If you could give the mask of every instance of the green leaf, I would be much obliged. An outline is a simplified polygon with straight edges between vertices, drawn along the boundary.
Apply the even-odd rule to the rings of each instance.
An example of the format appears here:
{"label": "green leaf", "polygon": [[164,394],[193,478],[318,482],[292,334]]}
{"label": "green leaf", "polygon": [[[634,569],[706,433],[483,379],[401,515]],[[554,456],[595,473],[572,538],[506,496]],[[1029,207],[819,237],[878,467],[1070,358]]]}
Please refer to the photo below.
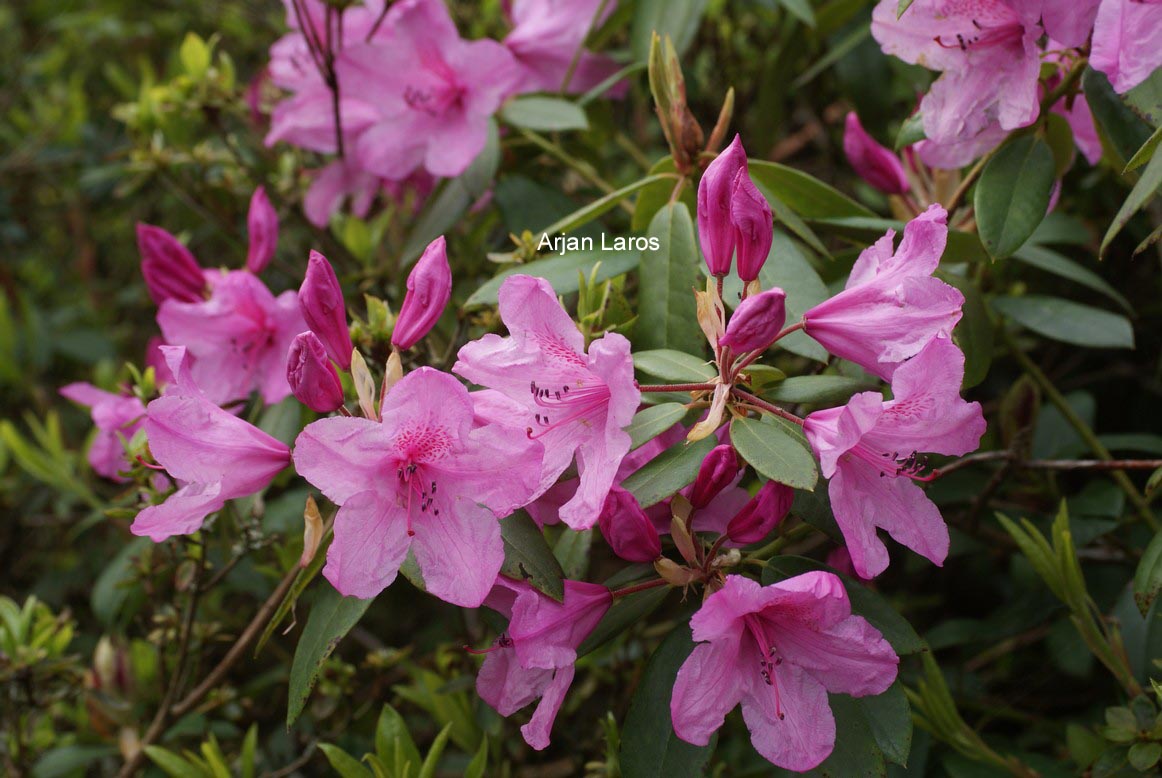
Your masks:
{"label": "green leaf", "polygon": [[179,48],[179,58],[186,73],[190,78],[196,81],[201,79],[209,69],[211,62],[211,49],[197,34],[188,31]]}
{"label": "green leaf", "polygon": [[862,709],[878,748],[889,761],[899,765],[906,765],[910,753],[913,730],[911,709],[901,683],[897,680],[887,691],[880,695],[856,699],[857,704]]}
{"label": "green leaf", "polygon": [[816,22],[814,13],[808,0],[777,0],[788,12],[809,27],[815,27]]}
{"label": "green leaf", "polygon": [[93,613],[102,625],[111,626],[116,622],[127,599],[134,590],[128,583],[134,578],[133,569],[133,560],[152,545],[148,538],[135,538],[122,547],[100,574],[91,590],[90,601]]}
{"label": "green leaf", "polygon": [[1154,767],[1162,756],[1162,744],[1155,742],[1148,743],[1137,743],[1130,747],[1128,754],[1128,760],[1131,766],[1140,772],[1144,772]]}
{"label": "green leaf", "polygon": [[1032,135],[1025,135],[1009,141],[997,151],[984,167],[974,193],[974,209],[982,242],[994,260],[1006,258],[1022,246],[1045,217],[1055,179],[1055,162],[1052,151],[1044,141]]}
{"label": "green leaf", "polygon": [[833,750],[826,760],[807,774],[824,778],[882,778],[887,775],[883,754],[877,744],[861,702],[846,695],[829,695],[830,707],[835,718],[836,738]]}
{"label": "green leaf", "polygon": [[584,110],[572,102],[560,98],[541,96],[524,96],[510,100],[501,108],[500,117],[507,123],[516,127],[540,131],[586,130],[589,126]]}
{"label": "green leaf", "polygon": [[[852,239],[865,245],[878,239],[889,229],[895,230],[898,234],[904,230],[906,223],[896,220],[864,217],[812,218],[811,223],[822,231]],[[956,230],[950,230],[948,234],[947,246],[944,257],[944,261],[959,261],[964,262],[989,261],[989,257],[981,243],[977,235]]]}
{"label": "green leaf", "polygon": [[996,298],[992,299],[992,306],[1005,316],[1039,334],[1052,339],[1085,347],[1102,348],[1134,348],[1134,334],[1130,323],[1125,317],[1095,308],[1059,298],[1038,296]]}
{"label": "green leaf", "polygon": [[88,767],[97,761],[116,755],[117,751],[116,747],[109,745],[66,745],[49,750],[42,755],[33,767],[31,773],[32,778],[67,778],[75,775],[84,768]]}
{"label": "green leaf", "polygon": [[1151,135],[1151,128],[1146,124],[1125,104],[1120,96],[1115,93],[1106,75],[1091,68],[1087,68],[1082,77],[1082,84],[1085,96],[1096,123],[1106,140],[1121,160],[1130,160]]}
{"label": "green leaf", "polygon": [[801,216],[808,219],[844,217],[875,217],[874,213],[829,185],[799,170],[777,163],[760,160],[748,160],[750,176],[762,192],[772,194]]}
{"label": "green leaf", "polygon": [[899,0],[897,7],[897,18],[902,17],[906,10],[910,7],[914,0]]}
{"label": "green leaf", "polygon": [[524,580],[539,591],[559,602],[563,601],[564,595],[563,579],[564,573],[558,561],[540,529],[525,511],[518,511],[500,521],[505,554],[501,572],[517,580]]}
{"label": "green leaf", "polygon": [[378,718],[374,738],[376,755],[385,765],[410,764],[413,769],[418,769],[421,762],[421,756],[404,719],[391,705],[385,703]]}
{"label": "green leaf", "polygon": [[1160,126],[1126,164],[1123,174],[1127,173],[1140,167],[1150,161],[1153,157],[1157,148],[1162,141],[1162,126]]}
{"label": "green leaf", "polygon": [[923,117],[920,113],[916,113],[905,119],[901,125],[894,142],[894,147],[896,151],[900,151],[906,147],[925,139],[926,135],[923,126]]}
{"label": "green leaf", "polygon": [[773,417],[766,417],[762,420],[739,418],[731,422],[731,440],[740,456],[764,477],[798,489],[813,490],[818,478],[818,467],[800,428],[792,423]]}
{"label": "green leaf", "polygon": [[577,531],[566,530],[561,533],[553,547],[553,552],[561,566],[564,573],[564,577],[571,580],[580,580],[584,579],[588,570],[589,556],[594,530],[590,529]]}
{"label": "green leaf", "polygon": [[256,755],[258,731],[258,726],[256,722],[248,729],[243,741],[242,747],[239,759],[241,768],[242,778],[254,778],[256,763]]}
{"label": "green leaf", "polygon": [[464,774],[464,778],[483,778],[487,769],[489,749],[488,748],[488,739],[486,737],[481,739],[481,743],[476,753],[465,769]]}
{"label": "green leaf", "polygon": [[831,406],[844,404],[853,394],[863,391],[874,390],[876,386],[859,379],[835,375],[818,375],[814,376],[792,376],[762,393],[764,398],[778,402]]}
{"label": "green leaf", "polygon": [[669,497],[694,481],[702,461],[718,441],[711,436],[694,443],[677,445],[660,454],[624,480],[622,486],[633,494],[644,509]]}
{"label": "green leaf", "polygon": [[644,373],[667,381],[681,383],[701,383],[709,381],[718,374],[713,365],[698,357],[671,349],[654,349],[633,353],[634,368]]}
{"label": "green leaf", "polygon": [[644,409],[636,414],[630,424],[624,429],[631,436],[631,450],[635,449],[664,432],[683,419],[687,412],[686,407],[680,403],[664,403]]}
{"label": "green leaf", "polygon": [[1139,179],[1120,208],[1102,240],[1099,255],[1104,256],[1110,244],[1134,214],[1151,201],[1162,185],[1162,155],[1154,155],[1147,164]]}
{"label": "green leaf", "polygon": [[615,207],[621,202],[635,193],[662,181],[675,182],[673,174],[646,175],[647,176],[633,183],[604,196],[562,218],[545,228],[542,232],[551,235],[563,234],[592,221]]}
{"label": "green leaf", "polygon": [[143,748],[147,756],[167,775],[173,778],[212,778],[212,773],[199,767],[195,764],[162,747],[154,745],[147,745]]}
{"label": "green leaf", "polygon": [[763,194],[771,208],[776,225],[781,223],[793,234],[809,246],[820,255],[830,257],[828,250],[817,235],[805,221],[780,199],[771,193],[764,190]]}
{"label": "green leaf", "polygon": [[1013,255],[1014,259],[1042,270],[1075,282],[1104,295],[1132,314],[1133,310],[1128,300],[1100,276],[1078,263],[1049,248],[1030,242]]}
{"label": "green leaf", "polygon": [[694,314],[695,307],[694,288],[702,286],[699,268],[700,257],[691,216],[685,204],[678,202],[663,207],[652,220],[647,235],[658,240],[659,249],[642,251],[639,278],[639,323],[635,331],[635,345],[642,349],[674,348],[688,352],[700,352],[705,339]]}
{"label": "green leaf", "polygon": [[433,778],[438,764],[447,744],[453,724],[452,722],[448,722],[438,734],[434,740],[422,765],[419,774],[419,778]]}
{"label": "green leaf", "polygon": [[369,607],[372,601],[343,596],[328,583],[321,591],[312,607],[295,652],[290,670],[288,695],[287,726],[291,727],[301,714],[311,691],[326,660],[349,630],[357,624]]}
{"label": "green leaf", "polygon": [[969,278],[937,270],[937,277],[959,290],[966,299],[962,308],[962,317],[953,331],[953,339],[965,356],[965,371],[962,387],[966,389],[975,386],[983,381],[991,366],[995,336],[993,323],[977,284]]}
{"label": "green leaf", "polygon": [[614,638],[632,625],[641,623],[664,602],[670,591],[669,587],[655,587],[617,598],[593,630],[580,645],[577,650],[579,657],[590,653]]}
{"label": "green leaf", "polygon": [[680,623],[663,641],[650,657],[630,704],[621,734],[620,764],[623,778],[690,778],[703,775],[712,753],[717,736],[706,746],[695,746],[679,739],[673,730],[670,712],[670,699],[678,670],[694,648],[688,624]]}
{"label": "green leaf", "polygon": [[635,5],[630,34],[631,51],[635,60],[645,62],[649,55],[652,35],[655,31],[663,40],[669,35],[678,56],[682,55],[693,40],[705,11],[707,0],[638,0]]}
{"label": "green leaf", "polygon": [[1124,103],[1139,117],[1151,127],[1157,127],[1162,126],[1162,72],[1156,68],[1146,79],[1121,96]]}
{"label": "green leaf", "polygon": [[[638,232],[646,230],[656,213],[667,204],[677,184],[676,164],[671,156],[666,156],[656,162],[648,171],[648,176],[656,176],[666,174],[671,177],[660,179],[639,191],[631,220],[631,231]],[[683,187],[679,199],[693,212],[696,208],[696,187],[687,182]]]}
{"label": "green leaf", "polygon": [[401,253],[408,264],[418,258],[431,241],[450,230],[467,210],[474,198],[459,178],[447,181],[425,208],[412,230]]}
{"label": "green leaf", "polygon": [[333,769],[339,774],[340,778],[373,778],[373,774],[357,760],[335,745],[320,742],[319,746]]}
{"label": "green leaf", "polygon": [[524,274],[544,278],[549,281],[559,296],[578,292],[581,277],[588,279],[592,276],[596,283],[627,273],[638,266],[641,256],[637,251],[616,251],[592,250],[571,252],[508,268],[477,289],[464,304],[465,309],[497,304],[499,289],[505,280],[515,274]]}
{"label": "green leaf", "polygon": [[485,147],[464,172],[456,179],[473,199],[481,197],[490,190],[497,173],[501,159],[501,151],[499,129],[495,120],[490,118],[487,127],[488,132]]}
{"label": "green leaf", "polygon": [[1149,611],[1150,607],[1162,589],[1162,532],[1156,534],[1143,553],[1134,577],[1134,598],[1143,617]]}

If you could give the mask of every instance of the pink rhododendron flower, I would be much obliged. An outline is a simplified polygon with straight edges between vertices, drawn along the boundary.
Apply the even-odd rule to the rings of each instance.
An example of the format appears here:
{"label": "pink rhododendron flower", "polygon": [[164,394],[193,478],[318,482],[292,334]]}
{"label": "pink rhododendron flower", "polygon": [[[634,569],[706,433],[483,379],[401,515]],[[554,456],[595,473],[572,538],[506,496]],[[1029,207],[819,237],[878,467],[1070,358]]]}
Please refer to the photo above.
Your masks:
{"label": "pink rhododendron flower", "polygon": [[[1049,37],[1066,47],[1079,47],[1084,45],[1089,39],[1101,0],[1023,0],[1039,10],[1034,11],[1040,16],[1044,28]],[[1049,48],[1054,49],[1052,43]]]}
{"label": "pink rhododendron flower", "polygon": [[[506,10],[514,26],[503,42],[516,59],[523,73],[518,88],[521,92],[559,92],[565,84],[565,78],[576,55],[577,60],[569,79],[566,92],[583,93],[616,73],[620,67],[612,59],[583,50],[585,39],[591,29],[596,30],[616,9],[617,1],[589,0],[513,0],[506,3]],[[601,18],[595,18],[602,7]]]}
{"label": "pink rhododendron flower", "polygon": [[168,344],[185,346],[194,360],[191,369],[195,381],[210,400],[219,404],[246,398],[253,391],[258,391],[265,403],[277,403],[292,392],[286,380],[286,362],[288,350],[296,335],[307,328],[300,312],[297,294],[293,291],[284,292],[276,298],[257,277],[247,271],[211,272],[204,274],[211,289],[209,299],[188,303],[171,298],[160,305],[157,321]]}
{"label": "pink rhododendron flower", "polygon": [[304,211],[309,221],[316,226],[323,227],[327,225],[332,214],[338,211],[345,201],[350,201],[351,213],[361,218],[367,217],[375,198],[384,188],[383,179],[365,171],[357,164],[348,159],[337,159],[317,172],[303,200]]}
{"label": "pink rhododendron flower", "polygon": [[372,598],[393,581],[409,549],[414,553],[428,591],[446,601],[468,607],[478,606],[489,592],[503,561],[503,550],[498,520],[527,502],[540,481],[541,447],[528,439],[523,429],[498,425],[474,426],[472,404],[466,389],[452,376],[424,366],[402,378],[383,399],[380,421],[356,417],[323,419],[307,426],[296,441],[294,459],[297,471],[341,507],[334,524],[335,538],[329,550],[324,575],[343,595]]}
{"label": "pink rhododendron flower", "polygon": [[250,202],[247,221],[249,243],[246,266],[249,271],[256,274],[260,273],[274,257],[277,245],[279,230],[277,214],[272,206],[264,188],[260,186],[254,192]]}
{"label": "pink rhododendron flower", "polygon": [[901,160],[897,155],[874,140],[864,129],[856,113],[851,111],[846,115],[843,142],[844,154],[858,175],[873,187],[889,195],[900,195],[909,191],[910,184]]}
{"label": "pink rhododendron flower", "polygon": [[622,335],[610,333],[591,343],[586,354],[583,335],[560,304],[547,280],[516,274],[505,281],[499,292],[499,315],[511,334],[507,337],[490,334],[461,348],[453,370],[476,384],[500,391],[514,405],[510,423],[527,425],[529,437],[544,444],[544,465],[536,497],[552,486],[577,455],[580,480],[575,495],[560,508],[560,519],[574,529],[590,528],[596,521],[622,459],[630,449],[630,436],[622,429],[631,422],[641,397],[634,381],[630,344]]}
{"label": "pink rhododendron flower", "polygon": [[1093,30],[1092,49],[1089,60],[1090,66],[1106,74],[1116,92],[1124,93],[1141,83],[1162,65],[1162,0],[1101,0]]}
{"label": "pink rhododendron flower", "polygon": [[957,156],[947,150],[938,166],[957,167],[973,161],[968,152],[979,150],[970,142],[986,134],[993,140],[996,126],[1005,132],[1031,124],[1039,114],[1037,87],[1041,57],[1037,42],[1043,33],[1039,23],[1040,12],[1032,3],[1009,3],[1004,0],[917,0],[898,18],[896,0],[880,0],[873,13],[872,34],[887,54],[943,73],[920,103],[926,137],[937,145],[963,149]]}
{"label": "pink rhododendron flower", "polygon": [[902,362],[917,353],[932,339],[950,333],[961,316],[963,297],[958,290],[932,276],[944,251],[947,238],[947,212],[938,205],[932,205],[923,213],[908,223],[898,250],[893,253],[894,231],[890,230],[858,257],[843,291],[806,312],[803,317],[804,330],[833,354],[856,363],[875,375],[888,379]]}
{"label": "pink rhododendron flower", "polygon": [[61,388],[59,392],[63,397],[90,408],[91,417],[97,432],[88,453],[88,460],[94,472],[103,477],[118,482],[127,481],[119,473],[133,467],[125,451],[125,445],[144,424],[146,410],[144,404],[136,396],[110,393],[87,383],[72,383]]}
{"label": "pink rhododendron flower", "polygon": [[151,297],[158,305],[171,299],[183,302],[197,302],[203,300],[207,285],[203,270],[191,252],[174,236],[162,228],[138,222],[136,226],[137,243],[142,262],[142,273]]}
{"label": "pink rhododendron flower", "polygon": [[533,749],[542,750],[548,746],[553,723],[573,679],[577,648],[593,630],[612,604],[610,591],[601,585],[564,580],[564,601],[559,603],[535,590],[527,584],[500,577],[485,604],[510,618],[507,630],[487,652],[487,656],[478,673],[476,687],[481,698],[503,716],[509,716],[538,698],[540,702],[530,721],[520,728],[525,740]]}
{"label": "pink rhododendron flower", "polygon": [[352,68],[343,74],[343,87],[369,101],[377,112],[372,124],[358,136],[354,151],[361,165],[368,171],[388,179],[402,179],[421,167],[436,176],[451,177],[461,174],[484,148],[487,140],[489,119],[516,88],[522,73],[510,51],[493,40],[466,41],[461,39],[442,0],[403,0],[393,4],[383,25],[389,37],[381,43],[352,46],[344,55]]}
{"label": "pink rhododendron flower", "polygon": [[835,723],[827,692],[861,697],[884,693],[897,676],[898,657],[879,632],[860,616],[853,616],[846,592],[837,576],[826,572],[809,572],[766,587],[740,575],[727,576],[723,588],[706,598],[700,610],[691,619],[692,638],[699,643],[680,668],[673,689],[670,708],[674,731],[680,738],[696,745],[707,745],[712,734],[723,725],[726,714],[739,704],[756,750],[774,765],[801,772],[817,766],[831,753],[835,740]]}
{"label": "pink rhododendron flower", "polygon": [[888,550],[876,534],[876,527],[886,530],[894,539],[937,564],[942,564],[948,552],[949,534],[939,511],[914,481],[924,466],[919,451],[958,456],[975,450],[986,427],[979,403],[966,403],[959,394],[964,372],[964,356],[950,340],[939,337],[895,371],[892,381],[892,400],[886,402],[878,392],[857,393],[845,406],[810,413],[803,430],[819,458],[823,475],[830,479],[829,494],[833,513],[845,539],[855,569],[862,578],[873,578],[888,566]]}
{"label": "pink rhododendron flower", "polygon": [[409,275],[406,284],[406,293],[390,339],[393,347],[403,350],[409,349],[428,333],[441,316],[451,297],[452,278],[447,256],[445,238],[441,236],[429,244]]}
{"label": "pink rhododendron flower", "polygon": [[186,347],[165,346],[161,350],[175,378],[162,396],[148,404],[145,428],[151,454],[181,486],[161,504],[145,508],[138,514],[130,528],[134,534],[148,536],[157,543],[174,535],[191,534],[201,528],[206,516],[221,509],[227,501],[248,496],[265,488],[275,476],[290,463],[290,451],[287,446],[254,426],[222,409],[201,391],[191,373]]}

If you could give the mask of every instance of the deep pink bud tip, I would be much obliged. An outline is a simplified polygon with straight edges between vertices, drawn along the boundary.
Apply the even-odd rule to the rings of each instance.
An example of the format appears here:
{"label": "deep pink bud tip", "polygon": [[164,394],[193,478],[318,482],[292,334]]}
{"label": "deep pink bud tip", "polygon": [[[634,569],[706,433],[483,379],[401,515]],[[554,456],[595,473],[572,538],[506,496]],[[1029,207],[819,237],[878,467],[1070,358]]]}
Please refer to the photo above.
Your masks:
{"label": "deep pink bud tip", "polygon": [[602,534],[616,555],[628,561],[646,563],[651,562],[661,556],[661,546],[658,532],[633,495],[619,486],[614,486],[606,498],[598,523]]}
{"label": "deep pink bud tip", "polygon": [[407,290],[392,335],[391,344],[402,351],[410,348],[428,333],[439,318],[450,299],[452,286],[451,270],[447,258],[445,237],[441,236],[429,244],[409,275],[406,285]]}
{"label": "deep pink bud tip", "polygon": [[299,301],[302,314],[308,326],[324,345],[330,358],[345,370],[350,368],[353,346],[350,338],[342,289],[331,265],[321,253],[311,250],[306,276],[299,292]]}
{"label": "deep pink bud tip", "polygon": [[277,215],[263,187],[259,186],[254,192],[251,198],[247,220],[249,243],[246,267],[251,273],[258,274],[267,266],[274,256],[278,240],[279,228]]}
{"label": "deep pink bud tip", "polygon": [[771,531],[789,512],[793,503],[794,491],[786,485],[769,480],[728,524],[727,535],[733,542],[745,545],[759,541],[766,537]]}
{"label": "deep pink bud tip", "polygon": [[712,449],[703,461],[689,496],[691,504],[696,508],[703,508],[712,501],[718,494],[735,480],[740,469],[738,459],[733,447],[728,444],[722,444]]}
{"label": "deep pink bud tip", "polygon": [[786,316],[784,291],[777,287],[751,296],[742,301],[729,320],[725,334],[718,340],[721,346],[728,347],[739,353],[766,349],[774,340],[783,327]]}
{"label": "deep pink bud tip", "polygon": [[900,195],[909,191],[910,185],[903,164],[897,155],[876,142],[863,128],[858,117],[853,111],[846,116],[843,148],[849,162],[858,175],[875,188],[889,195]]}
{"label": "deep pink bud tip", "polygon": [[167,299],[173,299],[182,302],[199,302],[203,300],[206,287],[206,281],[202,269],[190,251],[174,236],[162,228],[139,222],[136,227],[137,241],[142,260],[142,272],[151,298],[159,305]]}
{"label": "deep pink bud tip", "polygon": [[746,171],[746,153],[737,134],[732,142],[707,168],[699,184],[697,199],[697,221],[700,243],[710,274],[716,276],[724,276],[730,272],[736,239],[736,230],[731,218],[731,203],[734,184],[740,170]]}
{"label": "deep pink bud tip", "polygon": [[287,379],[294,395],[298,400],[316,412],[325,413],[335,410],[343,404],[343,391],[340,379],[329,359],[324,345],[313,332],[304,332],[297,336],[289,349],[287,365]]}

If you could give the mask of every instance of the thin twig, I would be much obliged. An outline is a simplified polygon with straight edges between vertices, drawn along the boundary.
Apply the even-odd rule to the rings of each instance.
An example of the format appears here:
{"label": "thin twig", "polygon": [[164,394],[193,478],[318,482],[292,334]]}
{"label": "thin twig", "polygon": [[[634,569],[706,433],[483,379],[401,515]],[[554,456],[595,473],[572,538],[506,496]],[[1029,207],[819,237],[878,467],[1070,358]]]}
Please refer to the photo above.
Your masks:
{"label": "thin twig", "polygon": [[756,396],[737,387],[732,387],[732,393],[739,397],[744,401],[752,405],[798,425],[802,426],[804,422],[802,418],[792,413],[761,399]]}

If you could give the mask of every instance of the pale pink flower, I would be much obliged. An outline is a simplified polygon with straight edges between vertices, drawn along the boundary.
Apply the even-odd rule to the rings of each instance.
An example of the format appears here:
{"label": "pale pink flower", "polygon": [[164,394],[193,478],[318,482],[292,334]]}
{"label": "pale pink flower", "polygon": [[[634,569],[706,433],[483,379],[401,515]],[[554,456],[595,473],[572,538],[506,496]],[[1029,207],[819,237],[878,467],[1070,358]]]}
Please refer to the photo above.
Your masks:
{"label": "pale pink flower", "polygon": [[617,8],[616,0],[605,2],[601,18],[596,18],[604,0],[513,0],[505,6],[514,26],[503,42],[516,58],[523,74],[517,89],[521,92],[559,92],[576,55],[577,59],[566,90],[571,93],[585,92],[619,71],[619,64],[608,58],[583,49],[588,32],[599,28]]}
{"label": "pale pink flower", "polygon": [[898,657],[879,632],[862,617],[854,615],[840,579],[828,572],[810,572],[765,587],[740,575],[727,576],[723,588],[708,597],[690,622],[696,646],[677,673],[670,706],[673,728],[679,738],[696,745],[706,745],[732,709],[740,705],[754,747],[766,759],[784,769],[803,771],[816,767],[831,753],[835,740],[835,721],[826,695],[836,693],[860,697],[884,693],[897,676]]}
{"label": "pale pink flower", "polygon": [[554,721],[573,679],[577,648],[593,630],[612,604],[612,594],[603,586],[571,580],[564,581],[564,601],[559,603],[533,589],[528,584],[500,577],[484,604],[510,618],[508,628],[486,652],[487,656],[478,673],[476,687],[481,698],[503,716],[508,716],[539,698],[540,702],[529,722],[520,728],[526,742],[537,751],[548,747]]}
{"label": "pale pink flower", "polygon": [[631,422],[641,398],[635,383],[629,342],[620,334],[610,333],[591,343],[586,354],[584,337],[559,302],[552,288],[546,280],[518,274],[506,279],[499,292],[499,315],[511,334],[507,337],[490,334],[461,348],[453,370],[475,384],[497,390],[514,403],[515,413],[507,414],[510,423],[527,426],[528,436],[544,444],[544,465],[536,497],[552,486],[577,455],[580,481],[575,495],[561,507],[560,518],[573,529],[590,528],[596,521],[622,459],[630,449],[630,436],[622,429]]}
{"label": "pale pink flower", "polygon": [[185,347],[194,359],[191,369],[195,381],[213,402],[220,404],[247,398],[252,391],[258,391],[264,402],[273,404],[287,397],[291,391],[286,379],[286,362],[288,350],[296,335],[307,328],[300,312],[297,294],[293,291],[284,292],[276,298],[260,279],[246,271],[208,271],[205,276],[210,288],[210,298],[193,303],[168,298],[159,308],[157,320],[167,343]]}
{"label": "pale pink flower", "polygon": [[1116,92],[1124,93],[1141,83],[1162,65],[1162,0],[1101,0],[1094,25],[1092,47],[1089,62],[1091,67],[1106,74]]}
{"label": "pale pink flower", "polygon": [[157,543],[173,535],[184,535],[199,531],[207,515],[221,509],[227,501],[251,495],[265,488],[275,476],[290,463],[290,452],[287,446],[245,421],[220,408],[200,390],[191,372],[185,347],[166,346],[161,349],[174,377],[162,397],[150,402],[146,409],[145,431],[152,456],[181,486],[162,503],[145,508],[138,514],[130,528],[134,534],[148,536]]}
{"label": "pale pink flower", "polygon": [[146,410],[144,404],[134,395],[116,394],[102,390],[88,383],[72,383],[61,388],[59,392],[62,396],[90,409],[91,417],[97,431],[88,453],[88,460],[94,472],[103,477],[120,483],[128,480],[119,474],[132,468],[132,463],[128,457],[125,446],[144,424]]}
{"label": "pale pink flower", "polygon": [[900,246],[893,254],[894,231],[890,230],[858,257],[843,291],[809,310],[803,316],[804,330],[833,354],[856,363],[875,375],[888,379],[902,362],[917,353],[933,338],[948,335],[960,318],[964,298],[958,290],[932,276],[944,251],[947,238],[947,212],[938,205],[933,205],[907,224]]}
{"label": "pale pink flower", "polygon": [[964,356],[950,340],[939,338],[931,341],[920,353],[900,366],[892,377],[892,400],[887,401],[877,392],[857,393],[845,406],[818,411],[807,416],[803,429],[820,462],[822,474],[830,480],[829,493],[832,510],[846,542],[855,569],[862,578],[873,578],[888,566],[888,550],[876,534],[877,527],[886,530],[894,539],[937,564],[942,564],[948,552],[949,533],[939,511],[913,480],[924,478],[921,451],[960,456],[976,449],[986,426],[979,403],[966,403],[959,395],[964,373]]}
{"label": "pale pink flower", "polygon": [[504,556],[498,519],[528,502],[541,477],[541,446],[528,440],[524,430],[498,425],[474,426],[472,404],[465,387],[449,375],[425,366],[406,375],[383,398],[380,421],[355,417],[334,417],[310,423],[297,439],[294,456],[297,471],[341,507],[334,524],[335,538],[329,550],[324,575],[342,594],[362,598],[374,597],[394,580],[409,550],[413,551],[428,592],[453,604],[474,608],[482,602],[497,576]]}

